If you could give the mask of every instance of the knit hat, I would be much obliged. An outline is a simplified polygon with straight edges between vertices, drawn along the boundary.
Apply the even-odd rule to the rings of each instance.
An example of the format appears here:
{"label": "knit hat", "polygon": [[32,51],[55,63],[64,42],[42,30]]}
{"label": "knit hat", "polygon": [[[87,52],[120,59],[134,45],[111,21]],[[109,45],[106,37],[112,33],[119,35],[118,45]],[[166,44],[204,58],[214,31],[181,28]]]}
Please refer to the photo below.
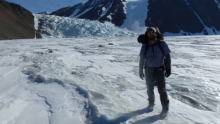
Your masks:
{"label": "knit hat", "polygon": [[148,29],[147,27],[147,32],[148,32],[152,31],[156,33],[157,32],[155,28],[153,27],[149,27]]}

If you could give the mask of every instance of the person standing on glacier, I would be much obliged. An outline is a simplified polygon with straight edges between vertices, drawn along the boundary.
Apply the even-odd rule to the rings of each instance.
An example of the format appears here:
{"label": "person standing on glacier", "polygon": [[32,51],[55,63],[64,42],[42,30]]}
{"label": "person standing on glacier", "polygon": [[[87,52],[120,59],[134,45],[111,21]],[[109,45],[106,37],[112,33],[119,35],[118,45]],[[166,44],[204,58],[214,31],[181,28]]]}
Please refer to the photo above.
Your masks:
{"label": "person standing on glacier", "polygon": [[[139,75],[141,79],[145,79],[147,87],[147,92],[148,96],[149,104],[147,108],[148,111],[153,111],[155,99],[154,90],[155,83],[157,85],[159,94],[160,94],[160,99],[162,106],[162,111],[160,114],[161,117],[166,117],[169,109],[169,101],[166,89],[165,82],[165,76],[168,77],[171,75],[171,65],[170,50],[166,42],[160,39],[163,39],[163,35],[159,33],[159,29],[154,27],[149,27],[151,28],[147,28],[147,30],[143,36],[146,38],[142,39],[142,45],[140,53],[139,71]],[[143,72],[143,71],[145,70],[145,76]]]}

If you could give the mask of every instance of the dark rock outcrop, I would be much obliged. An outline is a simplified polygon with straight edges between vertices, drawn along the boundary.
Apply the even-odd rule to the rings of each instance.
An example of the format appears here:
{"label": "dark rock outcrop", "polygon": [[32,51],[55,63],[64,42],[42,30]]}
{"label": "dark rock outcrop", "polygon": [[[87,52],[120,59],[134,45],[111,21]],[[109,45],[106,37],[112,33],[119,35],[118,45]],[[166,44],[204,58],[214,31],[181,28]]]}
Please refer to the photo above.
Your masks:
{"label": "dark rock outcrop", "polygon": [[[34,18],[33,14],[24,8],[19,5],[12,3],[7,2],[4,0],[0,0],[0,39],[20,39],[33,38],[35,37]],[[40,36],[42,35],[38,34],[38,38],[42,37]]]}
{"label": "dark rock outcrop", "polygon": [[148,7],[149,9],[147,18],[145,22],[147,26],[156,26],[160,27],[162,33],[163,32],[167,32],[178,33],[181,29],[185,32],[196,33],[203,32],[204,34],[208,34],[207,33],[206,27],[210,28],[214,31],[212,32],[219,31],[220,31],[220,11],[217,4],[214,0],[198,0],[200,1],[192,0],[169,0],[169,2],[166,0],[149,0],[149,5]]}

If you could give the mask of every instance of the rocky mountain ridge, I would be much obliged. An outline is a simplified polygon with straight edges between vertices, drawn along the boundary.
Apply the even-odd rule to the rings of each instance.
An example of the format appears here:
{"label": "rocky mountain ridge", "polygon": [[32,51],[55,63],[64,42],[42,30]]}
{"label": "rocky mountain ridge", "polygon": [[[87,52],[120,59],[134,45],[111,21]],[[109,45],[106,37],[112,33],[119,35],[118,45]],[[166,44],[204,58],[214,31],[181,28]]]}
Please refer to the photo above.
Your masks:
{"label": "rocky mountain ridge", "polygon": [[[0,39],[22,39],[33,38],[35,37],[34,18],[33,14],[29,11],[19,5],[12,3],[10,3],[4,0],[0,0]],[[38,32],[36,36],[37,38],[41,38],[41,36]]]}
{"label": "rocky mountain ridge", "polygon": [[[97,20],[100,22],[110,22],[120,27],[125,27],[128,29],[132,29],[132,26],[126,24],[133,23],[139,23],[139,25],[143,25],[148,27],[155,26],[159,27],[162,33],[166,32],[173,33],[181,33],[184,35],[188,35],[196,33],[201,33],[205,35],[212,34],[220,34],[220,0],[201,0],[197,1],[193,0],[141,0],[136,1],[132,0],[88,0],[87,2],[78,4],[73,6],[62,8],[50,14],[55,15],[69,17],[80,18],[93,20]],[[139,10],[131,14],[131,10],[132,11],[141,6],[144,4],[145,8]],[[144,21],[138,22],[138,20],[143,20],[140,18],[145,18]],[[140,14],[140,16],[135,16],[136,14]],[[137,21],[132,21],[135,19]]]}

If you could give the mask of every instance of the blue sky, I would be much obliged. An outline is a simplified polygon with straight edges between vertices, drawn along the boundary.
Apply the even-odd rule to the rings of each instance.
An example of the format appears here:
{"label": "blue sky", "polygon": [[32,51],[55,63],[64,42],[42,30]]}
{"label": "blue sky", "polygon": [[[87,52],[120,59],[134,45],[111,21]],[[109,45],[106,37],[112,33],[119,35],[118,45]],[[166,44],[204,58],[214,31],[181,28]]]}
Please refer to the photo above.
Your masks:
{"label": "blue sky", "polygon": [[7,0],[5,1],[12,2],[18,4],[27,9],[33,13],[37,13],[45,11],[50,12],[52,12],[61,8],[69,6],[72,6],[78,3],[85,2],[89,1],[87,0]]}

